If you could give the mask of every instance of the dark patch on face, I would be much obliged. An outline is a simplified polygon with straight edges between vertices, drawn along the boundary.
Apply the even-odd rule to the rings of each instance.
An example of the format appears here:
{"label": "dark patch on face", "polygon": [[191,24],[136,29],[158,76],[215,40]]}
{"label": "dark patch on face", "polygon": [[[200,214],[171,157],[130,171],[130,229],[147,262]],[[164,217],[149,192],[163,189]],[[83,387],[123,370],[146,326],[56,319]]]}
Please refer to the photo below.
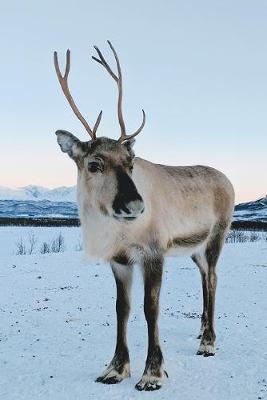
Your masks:
{"label": "dark patch on face", "polygon": [[168,241],[167,248],[176,247],[189,247],[197,245],[201,243],[208,237],[209,233],[208,229],[207,231],[204,231],[197,234],[193,234],[189,236],[175,238],[171,240]]}
{"label": "dark patch on face", "polygon": [[99,204],[99,208],[102,214],[106,216],[108,215],[108,212],[104,204],[100,203]]}
{"label": "dark patch on face", "polygon": [[132,263],[131,259],[130,259],[125,251],[122,251],[118,253],[113,257],[113,261],[120,264],[125,265],[132,265]]}
{"label": "dark patch on face", "polygon": [[115,171],[117,179],[117,195],[116,195],[112,206],[116,214],[120,214],[122,209],[126,214],[130,214],[132,212],[127,208],[127,204],[132,201],[136,201],[137,200],[142,201],[142,198],[137,191],[136,187],[134,183],[128,174],[120,167],[115,167]]}

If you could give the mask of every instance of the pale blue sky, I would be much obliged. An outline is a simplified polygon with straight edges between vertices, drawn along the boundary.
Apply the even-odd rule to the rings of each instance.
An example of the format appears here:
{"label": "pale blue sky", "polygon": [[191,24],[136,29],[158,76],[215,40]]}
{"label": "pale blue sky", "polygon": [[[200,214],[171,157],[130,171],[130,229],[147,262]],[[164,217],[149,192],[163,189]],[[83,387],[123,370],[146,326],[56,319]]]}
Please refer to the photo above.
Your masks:
{"label": "pale blue sky", "polygon": [[135,148],[137,155],[155,162],[177,165],[204,164],[220,169],[227,174],[235,186],[237,201],[247,201],[267,194],[267,1],[196,1],[102,1],[36,1],[18,1],[0,2],[1,61],[0,66],[1,109],[0,130],[1,134],[0,185],[13,186],[23,186],[31,183],[51,187],[76,184],[76,166],[57,148],[54,132],[57,128],[69,130],[83,140],[87,140],[88,135],[72,112],[61,92],[54,70],[52,58],[53,51],[57,50],[63,63],[67,47],[72,50],[72,64],[69,81],[72,92],[82,112],[92,125],[99,111],[103,108],[103,116],[98,135],[117,138],[119,131],[116,115],[116,88],[113,81],[99,65],[91,60],[94,44],[98,45],[109,59],[113,61],[105,40],[110,39],[119,53],[124,75],[124,105],[126,124],[130,132],[140,125],[141,107],[147,112],[147,124],[142,134],[138,136]]}

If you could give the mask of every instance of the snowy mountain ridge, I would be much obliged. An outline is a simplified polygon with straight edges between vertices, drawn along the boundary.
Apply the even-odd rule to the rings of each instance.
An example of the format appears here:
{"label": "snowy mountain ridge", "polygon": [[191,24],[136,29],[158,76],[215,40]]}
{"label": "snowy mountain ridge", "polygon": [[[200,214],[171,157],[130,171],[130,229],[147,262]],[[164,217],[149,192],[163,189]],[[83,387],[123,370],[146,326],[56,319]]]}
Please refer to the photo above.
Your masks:
{"label": "snowy mountain ridge", "polygon": [[[78,218],[78,213],[76,201],[76,186],[68,187],[61,187],[50,189],[34,185],[30,185],[22,188],[16,188],[0,187],[0,217],[12,218],[17,217],[40,218],[44,217],[49,218],[57,217],[64,218]],[[254,201],[239,204],[235,206],[234,221],[258,221],[267,222],[267,196]]]}
{"label": "snowy mountain ridge", "polygon": [[41,186],[33,185],[28,185],[28,186],[17,188],[12,188],[0,186],[0,200],[40,201],[45,200],[56,202],[76,202],[76,186],[66,187],[65,186],[59,187],[53,189],[49,189]]}

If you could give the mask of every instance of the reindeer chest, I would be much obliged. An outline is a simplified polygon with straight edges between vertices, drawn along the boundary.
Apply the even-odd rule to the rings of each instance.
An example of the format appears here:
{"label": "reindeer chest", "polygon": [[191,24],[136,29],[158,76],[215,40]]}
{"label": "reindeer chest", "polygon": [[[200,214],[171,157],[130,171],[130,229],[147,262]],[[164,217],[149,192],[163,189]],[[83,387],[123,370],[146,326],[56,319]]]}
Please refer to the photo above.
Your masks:
{"label": "reindeer chest", "polygon": [[94,215],[88,215],[81,218],[82,223],[82,227],[84,247],[86,254],[90,257],[98,259],[106,260],[110,260],[120,247],[125,239],[123,233],[118,225],[108,218],[104,218]]}

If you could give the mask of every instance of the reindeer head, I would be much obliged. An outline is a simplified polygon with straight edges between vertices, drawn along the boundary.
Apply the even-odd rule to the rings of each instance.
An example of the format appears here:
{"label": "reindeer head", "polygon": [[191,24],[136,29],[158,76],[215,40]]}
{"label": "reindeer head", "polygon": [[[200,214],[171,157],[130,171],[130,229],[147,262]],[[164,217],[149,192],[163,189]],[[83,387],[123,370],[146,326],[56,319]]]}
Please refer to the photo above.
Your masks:
{"label": "reindeer head", "polygon": [[60,72],[57,55],[56,51],[54,54],[54,60],[56,72],[63,92],[75,114],[81,122],[91,137],[91,140],[87,142],[82,142],[69,132],[61,130],[56,131],[57,139],[62,151],[68,154],[75,162],[78,168],[80,182],[82,182],[83,190],[88,193],[90,200],[90,206],[94,207],[103,214],[113,217],[120,220],[132,220],[138,217],[144,210],[144,205],[143,200],[137,190],[132,178],[132,174],[134,163],[134,153],[132,148],[134,141],[134,137],[140,133],[145,124],[145,113],[143,109],[143,120],[141,125],[134,134],[127,135],[122,112],[122,77],[120,63],[116,52],[109,40],[108,43],[114,55],[116,61],[118,74],[116,75],[107,63],[99,49],[95,46],[99,58],[91,57],[103,66],[117,83],[118,91],[118,117],[121,130],[121,134],[119,139],[115,140],[104,137],[96,138],[96,132],[102,116],[102,110],[99,114],[92,130],[88,123],[78,109],[70,93],[68,85],[68,77],[70,69],[70,51],[68,50],[66,56],[66,66],[64,76]]}

